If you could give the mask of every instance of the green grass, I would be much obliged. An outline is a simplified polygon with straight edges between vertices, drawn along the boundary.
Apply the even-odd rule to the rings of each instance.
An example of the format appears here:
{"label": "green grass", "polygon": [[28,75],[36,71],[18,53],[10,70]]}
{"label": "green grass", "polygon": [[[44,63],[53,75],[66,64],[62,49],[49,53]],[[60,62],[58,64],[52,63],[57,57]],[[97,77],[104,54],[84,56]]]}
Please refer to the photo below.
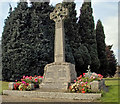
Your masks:
{"label": "green grass", "polygon": [[[101,99],[99,99],[103,102],[118,102],[118,87],[119,85],[120,86],[119,84],[118,86],[118,80],[119,79],[113,80],[115,78],[110,78],[108,79],[109,78],[105,79],[105,83],[108,87],[109,85],[109,92],[103,92],[103,95]],[[120,100],[120,95],[119,98]]]}
{"label": "green grass", "polygon": [[8,88],[8,83],[10,82],[0,81],[0,94],[2,94],[3,90],[7,90]]}

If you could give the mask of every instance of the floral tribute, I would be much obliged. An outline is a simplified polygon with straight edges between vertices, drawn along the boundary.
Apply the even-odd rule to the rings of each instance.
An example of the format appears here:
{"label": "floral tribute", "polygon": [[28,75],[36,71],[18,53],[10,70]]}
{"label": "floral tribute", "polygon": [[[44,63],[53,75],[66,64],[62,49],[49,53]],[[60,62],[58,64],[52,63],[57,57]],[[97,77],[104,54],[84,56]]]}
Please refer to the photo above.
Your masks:
{"label": "floral tribute", "polygon": [[93,72],[94,73],[90,72],[87,72],[89,73],[83,73],[83,75],[81,75],[76,79],[78,80],[74,80],[75,83],[70,86],[69,89],[70,92],[84,93],[87,93],[92,92],[91,89],[91,82],[97,80],[98,81],[102,80],[103,76],[101,74],[97,74]]}
{"label": "floral tribute", "polygon": [[34,87],[37,88],[42,81],[43,76],[37,76],[35,75],[34,77],[30,76],[31,77],[26,76],[22,76],[24,77],[20,80],[22,81],[17,81],[17,79],[15,84],[14,82],[14,90],[16,90],[27,91],[25,90],[30,91],[31,89],[31,84],[34,84]]}

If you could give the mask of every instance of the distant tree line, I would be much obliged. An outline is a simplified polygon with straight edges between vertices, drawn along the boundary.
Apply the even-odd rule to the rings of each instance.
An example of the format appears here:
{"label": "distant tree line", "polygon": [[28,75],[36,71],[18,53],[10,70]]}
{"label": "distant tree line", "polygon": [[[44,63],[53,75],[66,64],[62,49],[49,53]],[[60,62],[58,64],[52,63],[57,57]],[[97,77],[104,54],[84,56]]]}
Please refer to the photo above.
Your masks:
{"label": "distant tree line", "polygon": [[[54,21],[50,20],[49,16],[52,11],[54,10],[54,6],[50,5],[49,6],[49,2],[32,2],[31,0],[31,4],[29,7],[27,2],[19,2],[12,12],[12,8],[10,7],[9,15],[5,21],[4,32],[3,30],[2,37],[2,70],[3,80],[7,80],[7,81],[11,80],[20,79],[24,75],[32,76],[35,75],[43,75],[45,65],[54,61],[53,59],[54,55],[54,37],[55,25]],[[63,3],[62,3],[64,7],[68,8],[69,12],[69,16],[68,17],[65,21],[65,42],[66,42],[65,46],[66,54],[65,53],[66,58],[66,62],[70,62],[74,64],[75,64],[76,71],[78,76],[84,72],[86,72],[88,65],[90,65],[91,71],[98,73],[101,73],[105,77],[109,76],[113,76],[116,70],[116,66],[117,62],[115,58],[115,56],[112,50],[111,49],[112,46],[106,46],[105,41],[104,26],[103,28],[102,21],[98,20],[95,30],[95,24],[93,14],[93,10],[91,6],[91,2],[86,2],[84,1],[80,10],[80,15],[78,19],[76,16],[77,14],[75,9],[76,5],[73,0],[73,2],[64,2],[67,0],[63,0]]]}

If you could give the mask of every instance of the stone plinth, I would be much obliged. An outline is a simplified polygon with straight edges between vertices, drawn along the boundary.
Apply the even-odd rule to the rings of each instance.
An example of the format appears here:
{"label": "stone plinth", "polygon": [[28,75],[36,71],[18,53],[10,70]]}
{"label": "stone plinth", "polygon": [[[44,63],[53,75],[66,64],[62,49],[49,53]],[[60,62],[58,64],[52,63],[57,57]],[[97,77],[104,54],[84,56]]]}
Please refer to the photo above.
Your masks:
{"label": "stone plinth", "polygon": [[69,84],[75,80],[76,78],[75,65],[70,63],[65,62],[61,63],[54,63],[56,62],[49,64],[48,63],[44,69],[44,72],[43,81],[40,85],[40,89],[50,89],[52,92],[52,90],[61,91],[63,90],[64,91],[68,89]]}

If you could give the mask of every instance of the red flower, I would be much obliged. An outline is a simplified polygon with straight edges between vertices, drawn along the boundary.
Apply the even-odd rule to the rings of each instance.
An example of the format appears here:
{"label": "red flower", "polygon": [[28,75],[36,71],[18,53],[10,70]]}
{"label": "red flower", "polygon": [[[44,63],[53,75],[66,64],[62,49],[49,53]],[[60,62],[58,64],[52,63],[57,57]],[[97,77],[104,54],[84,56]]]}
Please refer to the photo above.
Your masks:
{"label": "red flower", "polygon": [[16,85],[14,83],[14,88],[16,91]]}
{"label": "red flower", "polygon": [[81,75],[76,79],[80,80],[82,77],[82,75]]}
{"label": "red flower", "polygon": [[29,77],[30,81],[32,78],[33,77]]}
{"label": "red flower", "polygon": [[29,84],[30,83],[26,83],[27,87]]}
{"label": "red flower", "polygon": [[33,79],[36,81],[34,82],[37,82],[37,78]]}
{"label": "red flower", "polygon": [[73,81],[76,82],[76,80]]}
{"label": "red flower", "polygon": [[82,91],[82,93],[85,93],[85,91]]}
{"label": "red flower", "polygon": [[84,91],[84,88],[82,88],[82,91]]}
{"label": "red flower", "polygon": [[86,73],[83,73],[83,77],[85,74]]}
{"label": "red flower", "polygon": [[72,89],[70,85],[69,88],[70,89]]}

